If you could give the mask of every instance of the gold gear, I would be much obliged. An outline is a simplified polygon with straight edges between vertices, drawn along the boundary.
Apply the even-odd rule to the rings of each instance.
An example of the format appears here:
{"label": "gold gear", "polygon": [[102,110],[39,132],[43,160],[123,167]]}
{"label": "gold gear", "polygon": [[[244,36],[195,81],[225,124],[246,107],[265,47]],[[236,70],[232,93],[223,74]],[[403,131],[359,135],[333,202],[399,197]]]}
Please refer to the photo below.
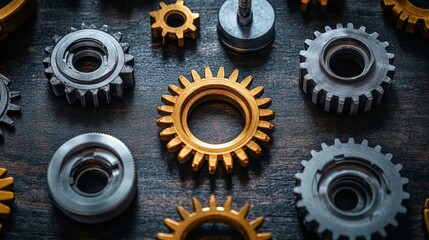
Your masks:
{"label": "gold gear", "polygon": [[184,240],[186,237],[193,229],[206,223],[222,223],[230,226],[239,231],[242,236],[249,240],[265,240],[272,239],[272,233],[258,233],[257,229],[261,226],[264,221],[264,217],[259,217],[254,220],[249,222],[246,218],[249,211],[250,206],[247,202],[238,212],[232,209],[232,197],[228,196],[223,207],[217,206],[215,195],[211,195],[210,200],[209,207],[203,208],[197,198],[193,197],[193,205],[195,212],[189,213],[181,206],[177,207],[178,212],[182,219],[180,223],[168,218],[164,220],[165,225],[173,232],[171,233],[158,233],[157,238],[161,240]]}
{"label": "gold gear", "polygon": [[[176,3],[167,5],[163,2],[159,2],[160,10],[150,12],[151,22],[151,27],[152,35],[157,38],[162,37],[162,43],[166,44],[167,39],[177,39],[179,47],[184,47],[184,37],[188,37],[195,40],[197,37],[197,33],[200,23],[199,13],[193,13],[189,8],[185,6],[183,0],[177,0]],[[167,21],[170,16],[180,16],[184,23],[180,26],[170,26]]]}
{"label": "gold gear", "polygon": [[29,18],[34,11],[36,7],[37,1],[35,0],[13,0],[2,8],[0,10],[0,40],[4,39],[6,36],[18,27]]}
{"label": "gold gear", "polygon": [[[224,68],[220,66],[217,76],[213,76],[211,69],[207,66],[205,69],[205,78],[201,78],[197,71],[191,70],[193,82],[191,82],[183,76],[179,76],[180,87],[170,84],[168,88],[172,95],[162,95],[162,102],[167,105],[158,107],[158,113],[163,116],[157,120],[158,126],[164,128],[160,133],[161,140],[168,141],[167,148],[169,152],[175,152],[181,149],[177,156],[180,163],[184,163],[194,155],[192,165],[193,170],[196,171],[201,167],[205,160],[209,160],[209,173],[214,174],[217,167],[218,161],[222,161],[228,173],[232,172],[233,164],[233,156],[237,159],[240,165],[244,167],[248,166],[249,162],[247,152],[256,157],[260,156],[262,149],[258,143],[267,143],[271,140],[268,135],[274,128],[273,124],[268,121],[275,117],[274,111],[267,109],[271,104],[271,98],[259,98],[263,95],[264,88],[261,86],[248,90],[253,80],[253,76],[248,76],[242,82],[237,82],[239,73],[237,69],[231,74],[229,78],[225,78]],[[192,134],[189,128],[187,119],[192,110],[198,105],[210,100],[219,100],[227,102],[239,109],[244,117],[245,121],[244,127],[241,133],[233,140],[222,144],[211,144],[201,141]]]}
{"label": "gold gear", "polygon": [[[9,216],[11,212],[11,210],[9,206],[5,205],[5,202],[8,202],[13,201],[14,197],[14,193],[12,191],[8,191],[7,189],[11,189],[13,186],[14,181],[12,177],[8,177],[4,178],[3,176],[6,174],[7,170],[3,168],[0,168],[0,216],[1,218],[5,218]],[[0,222],[0,229],[2,229],[2,226]]]}
{"label": "gold gear", "polygon": [[429,37],[429,9],[425,9],[417,7],[408,0],[383,0],[382,2],[383,8],[387,11],[392,11],[393,18],[396,22],[396,27],[401,30],[405,28],[405,31],[409,33],[414,33],[416,28],[416,27],[420,27],[423,37]]}
{"label": "gold gear", "polygon": [[307,12],[308,6],[310,3],[314,5],[319,4],[321,7],[321,13],[326,13],[328,4],[328,2],[331,2],[331,0],[301,0],[301,12]]}
{"label": "gold gear", "polygon": [[423,212],[423,218],[425,226],[427,236],[429,237],[429,198],[427,199],[426,199]]}

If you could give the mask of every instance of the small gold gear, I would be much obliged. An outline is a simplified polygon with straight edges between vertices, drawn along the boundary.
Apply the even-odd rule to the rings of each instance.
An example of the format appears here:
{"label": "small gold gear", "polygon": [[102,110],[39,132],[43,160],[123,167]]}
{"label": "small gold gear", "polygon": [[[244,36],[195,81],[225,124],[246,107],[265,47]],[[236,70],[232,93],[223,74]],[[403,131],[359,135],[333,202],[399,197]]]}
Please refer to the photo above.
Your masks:
{"label": "small gold gear", "polygon": [[409,33],[414,33],[416,28],[420,28],[423,36],[425,37],[429,37],[429,9],[425,9],[417,7],[408,0],[383,0],[382,3],[384,10],[388,11],[392,11],[393,18],[396,22],[396,27],[401,30],[405,28],[405,31]]}
{"label": "small gold gear", "polygon": [[[3,218],[7,218],[10,214],[11,212],[11,208],[4,203],[6,202],[13,201],[14,197],[14,192],[7,190],[12,188],[13,186],[14,181],[12,177],[8,177],[4,178],[3,176],[6,174],[7,170],[3,168],[0,168],[0,217]],[[2,225],[0,222],[0,230],[2,229]]]}
{"label": "small gold gear", "polygon": [[29,18],[36,8],[37,2],[36,0],[11,0],[7,5],[0,9],[0,40],[4,39],[7,35],[17,28],[24,22]]}
{"label": "small gold gear", "polygon": [[319,4],[321,7],[321,13],[326,13],[327,9],[328,3],[333,1],[335,0],[301,0],[301,12],[307,12],[308,6],[310,3],[314,5]]}
{"label": "small gold gear", "polygon": [[427,236],[429,237],[429,198],[427,199],[426,199],[423,212],[423,218],[425,226]]}
{"label": "small gold gear", "polygon": [[217,206],[215,195],[211,195],[210,200],[209,207],[203,208],[201,204],[197,198],[193,197],[193,205],[195,212],[189,213],[181,206],[177,207],[178,212],[182,219],[180,223],[168,218],[164,220],[165,225],[173,232],[171,233],[158,233],[157,238],[161,240],[184,240],[186,237],[193,229],[206,223],[223,223],[228,225],[239,231],[242,236],[250,240],[265,240],[272,239],[272,233],[258,233],[257,229],[261,226],[264,221],[264,217],[259,217],[254,220],[249,222],[246,218],[249,211],[250,206],[247,202],[238,212],[232,209],[232,197],[228,196],[223,207]]}
{"label": "small gold gear", "polygon": [[[151,20],[151,27],[152,35],[157,38],[162,37],[162,43],[166,44],[167,39],[177,39],[180,47],[184,47],[184,37],[188,37],[195,40],[197,37],[197,33],[200,23],[200,18],[198,13],[193,13],[189,8],[185,6],[183,0],[178,0],[173,4],[168,5],[163,2],[159,2],[160,10],[156,11],[152,11],[150,14]],[[183,24],[179,26],[173,26],[169,25],[168,20],[171,17],[175,17],[183,20]]]}
{"label": "small gold gear", "polygon": [[[228,173],[232,172],[233,164],[233,156],[237,159],[240,165],[244,167],[248,166],[249,162],[247,152],[256,157],[260,156],[262,149],[258,143],[267,143],[271,140],[268,135],[274,128],[273,124],[268,121],[275,117],[274,111],[267,109],[271,104],[271,98],[259,98],[263,95],[264,88],[261,86],[248,90],[253,80],[253,76],[248,76],[242,82],[237,82],[239,73],[237,69],[231,74],[229,78],[225,78],[224,68],[220,66],[217,76],[213,76],[211,69],[208,67],[205,68],[205,78],[201,78],[197,71],[191,70],[193,82],[190,81],[183,76],[179,76],[180,87],[170,84],[168,88],[171,95],[162,95],[162,102],[167,105],[158,107],[158,113],[163,116],[157,120],[158,126],[164,128],[160,133],[161,140],[168,141],[167,148],[169,152],[175,152],[181,149],[178,155],[178,159],[179,163],[184,163],[194,155],[192,165],[193,170],[196,171],[201,167],[205,160],[209,160],[209,173],[214,174],[217,167],[218,161],[222,161]],[[220,100],[231,104],[240,110],[245,120],[244,127],[242,131],[236,138],[229,142],[221,144],[211,144],[201,141],[192,134],[189,128],[187,118],[194,108],[200,104],[213,100]]]}

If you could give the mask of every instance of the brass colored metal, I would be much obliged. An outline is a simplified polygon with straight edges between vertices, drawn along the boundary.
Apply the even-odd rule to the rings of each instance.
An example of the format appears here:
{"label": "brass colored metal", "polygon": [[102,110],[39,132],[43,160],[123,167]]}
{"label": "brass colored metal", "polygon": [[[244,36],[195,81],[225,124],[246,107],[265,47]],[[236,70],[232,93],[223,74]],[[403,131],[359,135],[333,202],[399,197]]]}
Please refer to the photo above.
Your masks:
{"label": "brass colored metal", "polygon": [[321,13],[326,13],[328,4],[329,2],[333,2],[335,0],[301,0],[301,12],[307,12],[308,6],[310,4],[314,5],[319,4],[321,8]]}
{"label": "brass colored metal", "polygon": [[429,198],[427,199],[426,199],[423,212],[423,216],[426,232],[427,236],[429,236]]}
{"label": "brass colored metal", "polygon": [[[249,88],[253,80],[253,76],[248,76],[242,82],[237,82],[239,71],[235,70],[229,78],[225,78],[224,68],[220,66],[217,76],[213,76],[211,69],[208,67],[205,68],[205,78],[203,78],[194,70],[191,71],[193,81],[190,81],[183,76],[179,76],[180,87],[171,84],[168,86],[171,95],[163,95],[162,100],[165,106],[158,107],[158,113],[163,116],[157,120],[158,126],[164,128],[160,133],[161,140],[168,141],[167,148],[169,152],[174,152],[179,151],[178,156],[179,163],[184,163],[193,156],[192,168],[195,172],[202,166],[205,160],[209,161],[209,172],[214,175],[219,161],[222,162],[228,173],[232,172],[233,164],[233,156],[237,159],[239,164],[244,167],[248,166],[249,160],[247,153],[257,157],[262,153],[262,149],[259,144],[266,143],[270,141],[269,133],[274,129],[274,125],[268,121],[273,119],[275,115],[273,111],[267,108],[271,105],[271,98],[261,98],[264,88],[259,86],[250,90]],[[202,141],[195,137],[190,130],[188,124],[188,116],[196,106],[203,103],[212,100],[219,100],[227,102],[231,104],[240,110],[245,120],[243,131],[236,138],[229,142],[220,144],[210,144]]]}
{"label": "brass colored metal", "polygon": [[[177,39],[179,47],[184,47],[184,38],[186,37],[196,40],[200,23],[199,13],[193,13],[188,7],[184,5],[184,0],[177,0],[176,3],[167,5],[167,4],[161,1],[159,4],[161,10],[155,11],[150,12],[151,22],[151,29],[153,37],[158,38],[162,37],[162,43],[166,45],[167,39]],[[179,21],[183,21],[180,26],[172,26],[168,21],[169,18],[175,18]]]}
{"label": "brass colored metal", "polygon": [[264,217],[259,217],[252,221],[246,220],[250,206],[247,202],[239,211],[232,210],[232,197],[228,196],[223,207],[217,205],[215,196],[211,194],[209,206],[203,208],[201,204],[197,198],[193,197],[193,206],[195,212],[189,213],[181,206],[176,207],[182,220],[178,222],[168,218],[164,220],[165,225],[173,232],[171,233],[158,233],[157,238],[161,240],[184,240],[189,233],[194,229],[206,223],[221,223],[226,224],[240,232],[245,239],[252,240],[265,240],[272,239],[272,233],[258,233],[257,230],[264,222]]}
{"label": "brass colored metal", "polygon": [[[14,200],[14,193],[11,191],[9,191],[13,186],[14,181],[12,177],[8,177],[4,178],[3,176],[6,174],[7,170],[3,168],[0,168],[0,216],[1,218],[5,218],[9,216],[11,212],[11,208],[5,204],[5,202],[9,202]],[[0,223],[0,229],[2,229],[2,225]]]}
{"label": "brass colored metal", "polygon": [[408,33],[415,33],[416,28],[420,28],[421,32],[424,37],[429,37],[429,9],[421,8],[417,7],[408,0],[383,0],[382,3],[383,8],[387,11],[392,11],[393,18],[396,22],[396,27],[401,30],[403,30]]}
{"label": "brass colored metal", "polygon": [[4,39],[9,34],[27,20],[35,10],[37,4],[37,0],[13,0],[0,10],[0,40]]}

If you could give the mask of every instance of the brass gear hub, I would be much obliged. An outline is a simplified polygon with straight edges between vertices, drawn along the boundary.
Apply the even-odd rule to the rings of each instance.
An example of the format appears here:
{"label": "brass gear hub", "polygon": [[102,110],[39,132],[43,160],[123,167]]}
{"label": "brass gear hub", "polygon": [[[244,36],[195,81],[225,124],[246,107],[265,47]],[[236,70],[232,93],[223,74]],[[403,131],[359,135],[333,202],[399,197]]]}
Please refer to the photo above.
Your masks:
{"label": "brass gear hub", "polygon": [[392,11],[392,15],[396,23],[396,27],[399,29],[409,33],[414,33],[416,28],[420,28],[421,32],[424,37],[429,37],[429,9],[422,8],[418,7],[412,3],[408,0],[382,0],[382,5],[385,11]]}
{"label": "brass gear hub", "polygon": [[[253,80],[253,76],[248,76],[242,82],[237,82],[239,71],[235,70],[229,78],[225,78],[224,68],[220,67],[217,76],[213,76],[211,69],[207,66],[205,69],[205,78],[201,78],[199,74],[194,70],[191,71],[193,81],[191,82],[183,76],[179,76],[180,87],[170,84],[168,88],[172,95],[162,95],[162,102],[167,105],[158,107],[158,113],[163,116],[157,120],[158,127],[166,128],[160,132],[161,140],[168,141],[167,148],[169,152],[175,152],[179,150],[178,159],[180,163],[184,163],[193,156],[192,168],[195,172],[201,167],[205,160],[209,160],[209,173],[214,174],[217,167],[218,161],[222,161],[228,173],[232,172],[233,164],[233,156],[237,159],[240,165],[244,167],[248,166],[249,162],[247,152],[258,158],[262,152],[259,143],[267,143],[271,140],[268,135],[274,128],[273,124],[268,121],[275,117],[274,111],[267,109],[271,104],[271,98],[259,98],[263,95],[264,88],[259,86],[250,90],[249,88]],[[211,144],[201,141],[193,135],[189,128],[187,119],[192,110],[198,105],[211,100],[220,100],[231,104],[240,110],[245,119],[245,123],[242,131],[236,138],[229,142],[220,144]]]}
{"label": "brass gear hub", "polygon": [[[184,5],[184,0],[178,0],[173,4],[167,4],[161,1],[159,4],[160,8],[158,11],[153,11],[150,13],[151,23],[151,30],[153,37],[158,38],[162,38],[162,43],[166,45],[167,39],[177,39],[179,47],[184,47],[184,38],[187,37],[195,40],[197,37],[197,32],[199,28],[200,22],[199,13],[193,13],[188,7]],[[176,20],[182,21],[179,26],[174,26],[168,23],[169,18],[176,18]]]}
{"label": "brass gear hub", "polygon": [[228,225],[240,232],[245,239],[252,240],[265,240],[272,239],[272,233],[258,233],[257,230],[264,222],[264,217],[259,217],[252,221],[246,220],[250,206],[247,202],[238,212],[232,209],[232,197],[228,196],[223,207],[217,206],[215,195],[211,195],[210,202],[208,207],[203,208],[201,204],[197,198],[193,197],[193,205],[195,212],[189,213],[181,206],[177,207],[178,212],[182,219],[180,223],[168,218],[164,220],[165,225],[173,232],[171,233],[158,233],[157,238],[161,240],[184,240],[189,233],[194,229],[206,223],[223,223]]}
{"label": "brass gear hub", "polygon": [[[13,187],[14,179],[11,177],[4,177],[5,173],[6,174],[7,170],[3,168],[0,168],[0,218],[4,218],[9,216],[11,212],[11,208],[5,204],[5,202],[9,202],[14,200],[14,194],[12,191],[8,191]],[[2,225],[0,222],[0,230],[2,229]]]}

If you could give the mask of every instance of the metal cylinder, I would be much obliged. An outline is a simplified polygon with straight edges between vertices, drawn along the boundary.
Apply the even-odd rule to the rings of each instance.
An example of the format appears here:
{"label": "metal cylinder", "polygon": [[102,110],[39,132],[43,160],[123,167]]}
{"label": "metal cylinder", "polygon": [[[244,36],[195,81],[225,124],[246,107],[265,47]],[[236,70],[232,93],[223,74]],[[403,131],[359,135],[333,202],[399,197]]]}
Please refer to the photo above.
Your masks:
{"label": "metal cylinder", "polygon": [[238,12],[239,16],[244,17],[249,17],[251,14],[251,7],[252,1],[250,0],[239,0],[238,3]]}

